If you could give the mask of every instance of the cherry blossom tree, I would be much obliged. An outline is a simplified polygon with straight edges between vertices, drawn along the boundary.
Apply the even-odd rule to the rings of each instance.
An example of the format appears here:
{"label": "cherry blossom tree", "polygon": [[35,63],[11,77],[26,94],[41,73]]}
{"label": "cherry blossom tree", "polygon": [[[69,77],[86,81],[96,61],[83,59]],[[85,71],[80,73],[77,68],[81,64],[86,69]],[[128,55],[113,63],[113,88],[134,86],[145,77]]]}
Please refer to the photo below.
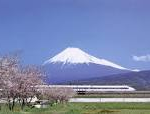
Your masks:
{"label": "cherry blossom tree", "polygon": [[60,103],[58,102],[62,103],[65,103],[66,102],[76,94],[76,93],[72,88],[66,87],[51,87],[49,88],[44,90],[43,94],[45,95],[50,102],[55,103]]}
{"label": "cherry blossom tree", "polygon": [[22,68],[20,77],[19,81],[20,80],[18,83],[18,87],[20,88],[18,88],[20,92],[19,97],[21,104],[22,110],[24,106],[27,105],[29,106],[32,100],[32,98],[34,98],[39,92],[36,86],[38,85],[42,85],[44,83],[43,80],[44,74],[41,69],[41,68],[34,66],[28,66],[24,68]]}
{"label": "cherry blossom tree", "polygon": [[22,110],[26,104],[27,105],[29,106],[31,102],[33,97],[38,93],[36,86],[36,85],[40,85],[43,84],[43,77],[45,76],[40,67],[30,65],[25,67],[23,67],[20,65],[18,57],[14,56],[4,56],[0,58],[0,84],[1,96],[7,98],[8,106],[10,110],[13,110],[15,105],[15,103],[20,103],[21,107]]}
{"label": "cherry blossom tree", "polygon": [[14,106],[15,102],[16,95],[17,93],[15,89],[14,89],[16,85],[14,82],[14,76],[15,78],[18,74],[19,68],[19,63],[18,58],[19,57],[15,56],[5,55],[7,56],[0,57],[0,86],[2,97],[7,97],[8,105],[10,110],[12,110]]}

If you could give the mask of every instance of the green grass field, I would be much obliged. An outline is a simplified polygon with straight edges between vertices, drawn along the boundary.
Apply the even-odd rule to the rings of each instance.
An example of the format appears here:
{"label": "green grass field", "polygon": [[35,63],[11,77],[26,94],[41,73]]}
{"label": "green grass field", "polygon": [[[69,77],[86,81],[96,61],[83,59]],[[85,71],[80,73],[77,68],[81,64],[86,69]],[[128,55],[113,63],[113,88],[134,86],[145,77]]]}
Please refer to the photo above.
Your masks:
{"label": "green grass field", "polygon": [[25,108],[24,111],[20,111],[20,110],[17,106],[14,111],[15,112],[9,112],[6,107],[7,106],[1,106],[1,109],[0,114],[150,114],[150,103],[70,103],[66,104],[60,104],[53,106],[49,106],[48,108],[44,109],[40,109],[32,108],[34,109]]}

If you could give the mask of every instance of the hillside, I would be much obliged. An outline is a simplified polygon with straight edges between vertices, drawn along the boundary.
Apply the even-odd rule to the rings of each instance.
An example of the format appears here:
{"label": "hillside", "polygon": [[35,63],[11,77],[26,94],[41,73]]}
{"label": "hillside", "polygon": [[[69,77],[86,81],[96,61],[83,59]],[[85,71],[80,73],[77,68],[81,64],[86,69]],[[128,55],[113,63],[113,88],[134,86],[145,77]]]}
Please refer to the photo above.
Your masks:
{"label": "hillside", "polygon": [[90,78],[82,80],[78,80],[70,82],[67,82],[67,84],[79,84],[83,85],[81,84],[94,85],[129,85],[133,87],[137,90],[150,90],[150,70],[146,71],[134,72],[119,74],[112,75],[101,77]]}

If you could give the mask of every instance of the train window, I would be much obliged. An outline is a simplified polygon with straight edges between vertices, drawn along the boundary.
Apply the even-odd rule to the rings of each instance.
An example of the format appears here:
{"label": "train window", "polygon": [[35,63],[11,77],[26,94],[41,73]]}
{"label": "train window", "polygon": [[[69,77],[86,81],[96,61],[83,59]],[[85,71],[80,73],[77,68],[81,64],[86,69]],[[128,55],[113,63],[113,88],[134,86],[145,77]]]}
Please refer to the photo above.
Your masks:
{"label": "train window", "polygon": [[89,88],[92,89],[129,89],[127,88]]}
{"label": "train window", "polygon": [[73,87],[73,89],[130,89],[127,87],[115,87],[117,88],[113,87],[106,88],[108,87]]}

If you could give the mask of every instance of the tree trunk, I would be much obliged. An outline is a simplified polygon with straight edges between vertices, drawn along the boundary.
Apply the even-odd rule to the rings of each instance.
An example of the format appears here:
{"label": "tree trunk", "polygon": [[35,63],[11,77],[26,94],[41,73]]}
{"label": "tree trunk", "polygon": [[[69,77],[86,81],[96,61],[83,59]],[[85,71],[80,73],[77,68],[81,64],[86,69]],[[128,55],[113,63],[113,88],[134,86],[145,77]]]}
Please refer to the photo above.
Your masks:
{"label": "tree trunk", "polygon": [[12,107],[12,112],[14,110],[15,102],[15,98],[13,98]]}
{"label": "tree trunk", "polygon": [[8,107],[10,111],[12,110],[11,107],[11,102],[12,101],[8,100]]}
{"label": "tree trunk", "polygon": [[21,107],[21,111],[22,110],[24,109],[25,101],[24,99],[23,99]]}

